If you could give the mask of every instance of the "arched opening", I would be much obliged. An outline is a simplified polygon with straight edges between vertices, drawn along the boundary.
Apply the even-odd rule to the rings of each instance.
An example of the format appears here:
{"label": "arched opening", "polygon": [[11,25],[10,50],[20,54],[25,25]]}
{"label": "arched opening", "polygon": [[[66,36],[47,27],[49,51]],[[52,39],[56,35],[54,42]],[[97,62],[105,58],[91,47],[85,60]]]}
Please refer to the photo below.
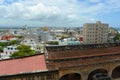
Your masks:
{"label": "arched opening", "polygon": [[61,77],[59,80],[81,80],[81,75],[77,73],[69,73],[71,74],[67,74]]}
{"label": "arched opening", "polygon": [[93,71],[88,75],[88,80],[110,80],[112,79],[108,76],[108,72],[104,69],[97,69]]}
{"label": "arched opening", "polygon": [[120,66],[116,67],[112,72],[112,78],[115,79],[120,78]]}

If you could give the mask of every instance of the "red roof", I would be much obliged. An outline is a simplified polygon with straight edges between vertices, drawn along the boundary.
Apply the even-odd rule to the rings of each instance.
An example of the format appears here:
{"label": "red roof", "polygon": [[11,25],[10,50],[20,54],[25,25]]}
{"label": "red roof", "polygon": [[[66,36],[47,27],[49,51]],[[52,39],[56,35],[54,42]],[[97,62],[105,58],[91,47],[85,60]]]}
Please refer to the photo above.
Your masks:
{"label": "red roof", "polygon": [[3,60],[0,61],[0,75],[10,75],[14,74],[27,73],[37,71],[42,71],[47,70],[45,59],[45,58],[44,54],[39,54],[41,55],[36,55],[28,57],[20,58],[17,59]]}
{"label": "red roof", "polygon": [[8,36],[2,36],[1,40],[10,40],[11,38],[15,38],[15,36],[10,35]]}

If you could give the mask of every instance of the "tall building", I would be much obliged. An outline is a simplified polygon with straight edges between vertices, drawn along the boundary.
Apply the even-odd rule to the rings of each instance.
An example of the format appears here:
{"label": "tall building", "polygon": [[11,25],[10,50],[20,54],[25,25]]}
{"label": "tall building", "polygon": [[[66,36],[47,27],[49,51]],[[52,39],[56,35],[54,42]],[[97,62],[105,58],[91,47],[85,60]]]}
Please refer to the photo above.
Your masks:
{"label": "tall building", "polygon": [[109,28],[109,24],[103,23],[102,23],[99,21],[95,23],[85,23],[83,26],[83,43],[86,44],[93,44],[106,43],[108,40],[108,36],[109,30],[108,32]]}

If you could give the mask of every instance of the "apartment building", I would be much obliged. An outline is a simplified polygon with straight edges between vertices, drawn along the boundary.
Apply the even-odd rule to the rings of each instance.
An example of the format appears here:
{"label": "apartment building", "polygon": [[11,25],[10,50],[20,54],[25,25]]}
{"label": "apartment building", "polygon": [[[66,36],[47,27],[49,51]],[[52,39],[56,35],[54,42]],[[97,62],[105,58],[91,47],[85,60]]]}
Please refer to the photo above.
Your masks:
{"label": "apartment building", "polygon": [[86,44],[96,44],[103,43],[107,43],[108,39],[108,35],[109,31],[108,32],[109,28],[109,24],[103,23],[102,23],[99,21],[95,22],[97,23],[85,23],[83,26],[83,43]]}

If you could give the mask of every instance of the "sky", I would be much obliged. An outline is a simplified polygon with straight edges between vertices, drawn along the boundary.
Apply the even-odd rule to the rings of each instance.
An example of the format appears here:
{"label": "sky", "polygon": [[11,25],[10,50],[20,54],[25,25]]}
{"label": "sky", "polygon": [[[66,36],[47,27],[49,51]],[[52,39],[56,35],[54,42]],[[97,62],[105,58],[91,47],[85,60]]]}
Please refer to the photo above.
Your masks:
{"label": "sky", "polygon": [[104,23],[108,23],[110,27],[120,27],[120,0],[0,0],[0,27],[5,26],[10,26],[10,27],[14,26],[18,26],[20,27],[25,25],[35,27],[43,26],[58,27],[80,27],[85,23],[96,23],[96,21],[100,21]]}

